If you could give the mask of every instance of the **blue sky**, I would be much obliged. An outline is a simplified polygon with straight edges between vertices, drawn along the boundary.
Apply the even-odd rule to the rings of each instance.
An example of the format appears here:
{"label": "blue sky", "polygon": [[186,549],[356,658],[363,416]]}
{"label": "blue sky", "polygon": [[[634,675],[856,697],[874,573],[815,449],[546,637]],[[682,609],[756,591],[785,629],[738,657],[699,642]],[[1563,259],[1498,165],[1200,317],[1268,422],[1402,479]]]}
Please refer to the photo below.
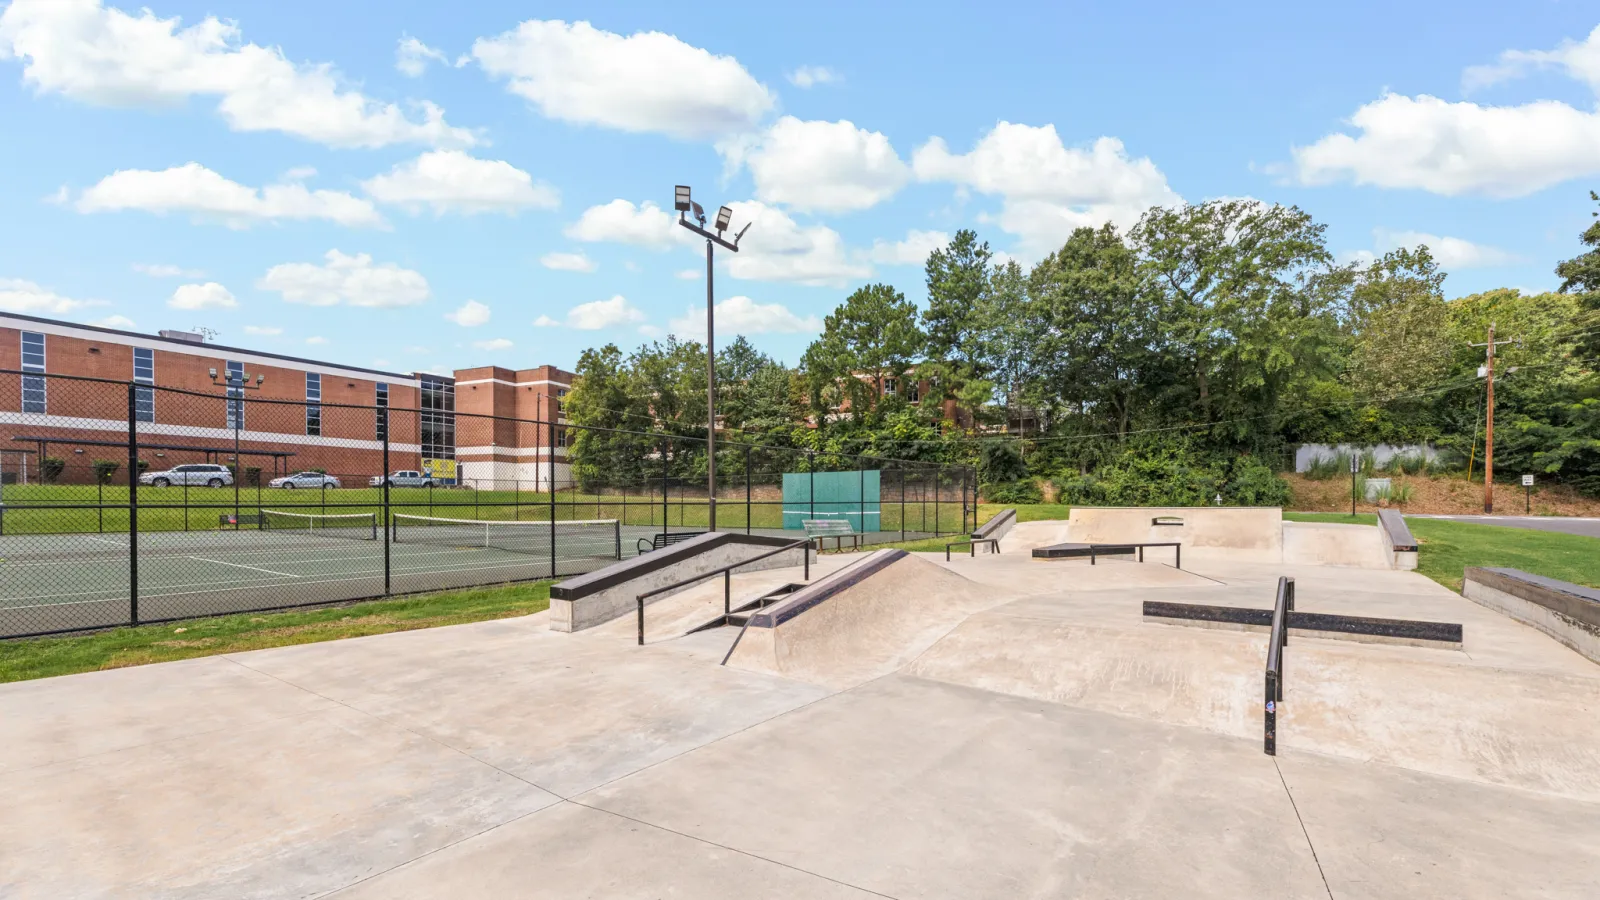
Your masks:
{"label": "blue sky", "polygon": [[613,341],[626,348],[670,332],[697,337],[703,326],[703,249],[669,221],[673,184],[690,183],[704,205],[734,204],[736,228],[753,223],[739,256],[718,256],[719,343],[737,332],[791,363],[851,288],[879,279],[923,300],[921,261],[930,246],[964,226],[1025,263],[1056,247],[1076,224],[1131,223],[1145,206],[1238,196],[1299,205],[1328,225],[1330,247],[1344,259],[1425,240],[1447,267],[1451,295],[1500,286],[1552,289],[1554,263],[1577,252],[1600,172],[1600,11],[1572,2],[1297,5],[1240,3],[1221,13],[1187,4],[713,4],[150,0],[148,8],[98,0],[13,0],[0,11],[0,204],[0,309],[140,329],[211,327],[223,343],[409,371],[480,365],[573,365],[583,348]]}

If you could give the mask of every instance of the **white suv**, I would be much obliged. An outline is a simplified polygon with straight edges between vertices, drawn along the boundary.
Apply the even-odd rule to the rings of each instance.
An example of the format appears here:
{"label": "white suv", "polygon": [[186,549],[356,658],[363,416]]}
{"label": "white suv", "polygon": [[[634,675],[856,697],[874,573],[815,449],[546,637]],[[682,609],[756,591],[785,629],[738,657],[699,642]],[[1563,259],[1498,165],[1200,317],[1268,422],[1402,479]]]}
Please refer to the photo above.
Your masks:
{"label": "white suv", "polygon": [[161,487],[180,485],[198,485],[212,487],[228,486],[233,484],[233,476],[229,469],[221,465],[211,464],[187,464],[177,466],[169,470],[144,474],[139,478],[140,484]]}
{"label": "white suv", "polygon": [[376,487],[382,486],[386,480],[391,487],[429,487],[433,485],[433,478],[415,470],[401,470],[393,473],[386,478],[377,475],[369,479],[369,486]]}

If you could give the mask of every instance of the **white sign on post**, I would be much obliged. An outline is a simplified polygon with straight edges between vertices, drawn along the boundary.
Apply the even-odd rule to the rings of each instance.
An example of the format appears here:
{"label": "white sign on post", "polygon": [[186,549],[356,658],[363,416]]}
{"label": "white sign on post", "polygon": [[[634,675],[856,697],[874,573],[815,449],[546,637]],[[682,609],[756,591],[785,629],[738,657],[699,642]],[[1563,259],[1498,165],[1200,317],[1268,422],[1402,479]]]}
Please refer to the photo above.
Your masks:
{"label": "white sign on post", "polygon": [[1522,486],[1529,487],[1534,485],[1534,475],[1530,474],[1524,474],[1522,477]]}

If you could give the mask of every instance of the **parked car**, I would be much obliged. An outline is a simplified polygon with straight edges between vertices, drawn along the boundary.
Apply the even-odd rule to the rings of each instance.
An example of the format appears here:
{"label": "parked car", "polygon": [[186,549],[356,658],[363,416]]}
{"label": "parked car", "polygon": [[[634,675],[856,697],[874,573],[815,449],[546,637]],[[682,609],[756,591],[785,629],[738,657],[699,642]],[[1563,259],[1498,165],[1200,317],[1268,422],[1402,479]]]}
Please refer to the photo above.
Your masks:
{"label": "parked car", "polygon": [[435,483],[431,477],[415,470],[402,470],[391,473],[387,478],[380,476],[375,476],[369,479],[369,486],[376,487],[382,486],[386,482],[392,487],[430,487]]}
{"label": "parked car", "polygon": [[320,472],[305,471],[274,479],[269,482],[269,487],[289,489],[304,488],[316,489],[327,488],[341,488],[341,483],[337,478]]}
{"label": "parked car", "polygon": [[225,466],[213,464],[185,464],[163,471],[147,473],[139,477],[140,484],[161,487],[177,485],[200,485],[212,487],[220,487],[233,485],[233,477],[231,471]]}

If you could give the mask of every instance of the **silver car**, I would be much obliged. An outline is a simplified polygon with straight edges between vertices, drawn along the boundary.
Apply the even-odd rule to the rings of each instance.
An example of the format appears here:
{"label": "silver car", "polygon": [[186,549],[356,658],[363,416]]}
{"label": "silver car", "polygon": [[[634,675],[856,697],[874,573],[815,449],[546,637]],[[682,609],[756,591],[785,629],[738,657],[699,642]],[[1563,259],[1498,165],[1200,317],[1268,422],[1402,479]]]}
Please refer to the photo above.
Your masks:
{"label": "silver car", "polygon": [[375,476],[369,479],[369,485],[373,487],[382,486],[386,480],[391,487],[430,487],[434,483],[432,478],[416,470],[399,470],[386,477],[380,476]]}
{"label": "silver car", "polygon": [[185,464],[163,471],[147,473],[139,477],[140,484],[161,487],[180,485],[196,485],[214,487],[228,486],[233,484],[232,472],[225,466],[213,464]]}
{"label": "silver car", "polygon": [[323,473],[306,471],[274,479],[269,482],[269,487],[289,489],[304,488],[316,489],[327,488],[338,488],[342,486],[337,478]]}

